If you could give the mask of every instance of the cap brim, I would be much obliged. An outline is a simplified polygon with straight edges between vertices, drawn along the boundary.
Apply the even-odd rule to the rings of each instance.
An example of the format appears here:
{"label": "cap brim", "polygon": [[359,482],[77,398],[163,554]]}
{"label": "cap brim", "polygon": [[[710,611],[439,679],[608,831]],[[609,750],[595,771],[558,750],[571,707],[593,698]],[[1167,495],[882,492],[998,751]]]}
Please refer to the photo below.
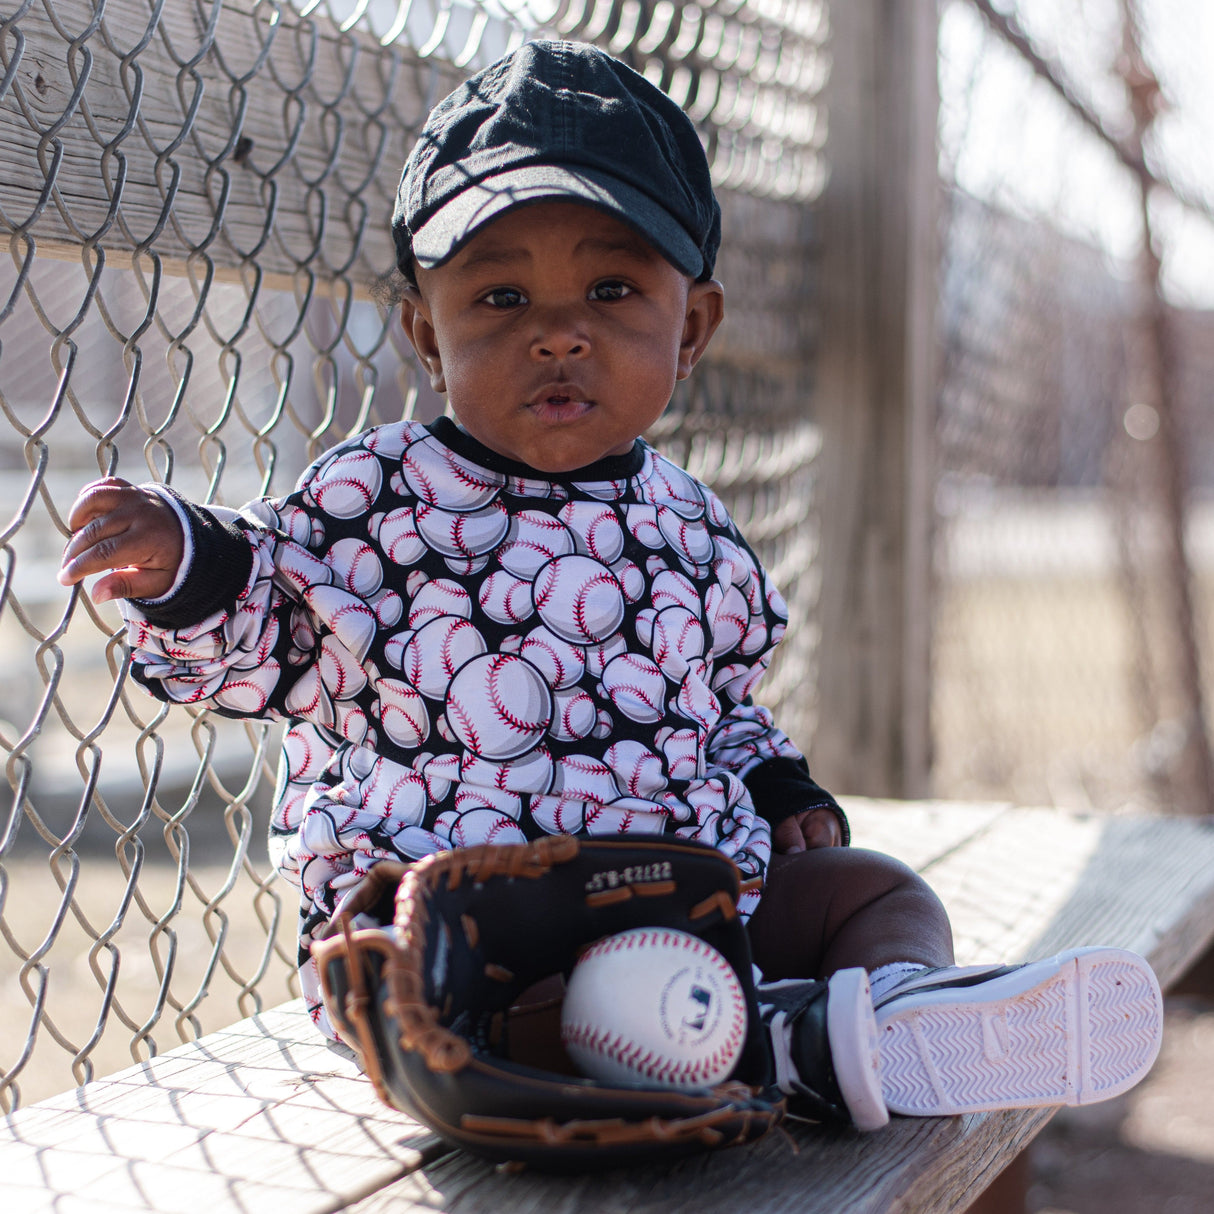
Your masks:
{"label": "cap brim", "polygon": [[628,223],[683,273],[698,279],[704,267],[703,255],[693,239],[665,208],[640,191],[602,172],[551,165],[528,165],[470,184],[411,235],[412,254],[418,265],[430,270],[448,261],[482,226],[516,208],[544,201],[565,199],[591,205]]}

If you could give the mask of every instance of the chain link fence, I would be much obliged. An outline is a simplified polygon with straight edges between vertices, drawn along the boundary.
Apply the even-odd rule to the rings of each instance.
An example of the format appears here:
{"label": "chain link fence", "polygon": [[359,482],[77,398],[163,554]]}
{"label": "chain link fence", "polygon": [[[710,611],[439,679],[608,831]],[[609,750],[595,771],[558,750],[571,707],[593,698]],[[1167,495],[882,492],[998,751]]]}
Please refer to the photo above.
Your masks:
{"label": "chain link fence", "polygon": [[1068,0],[1058,3],[951,0],[940,8],[942,215],[941,372],[938,436],[935,651],[933,681],[934,786],[944,794],[1116,810],[1212,811],[1207,702],[1213,687],[1209,627],[1214,555],[1214,416],[1210,391],[1214,338],[1214,164],[1208,154],[1214,105],[1206,67],[1214,40],[1214,13],[1191,0]]}
{"label": "chain link fence", "polygon": [[796,625],[765,690],[791,734],[808,737],[816,705],[801,690],[814,656],[814,469],[819,445],[804,404],[813,347],[814,259],[809,205],[825,183],[820,93],[827,77],[827,8],[821,0],[742,0],[677,6],[666,0],[186,0],[23,0],[0,16],[0,238],[0,452],[4,526],[0,542],[0,747],[7,765],[0,811],[0,1015],[9,1029],[0,1050],[0,1107],[10,1110],[210,1030],[293,994],[295,897],[270,874],[264,838],[277,758],[277,730],[156,704],[129,683],[119,613],[55,582],[68,507],[80,486],[104,473],[168,482],[195,499],[235,506],[263,492],[285,492],[314,454],[367,425],[442,409],[414,368],[398,323],[372,299],[372,283],[394,263],[388,225],[399,167],[428,108],[466,75],[529,36],[552,35],[597,41],[668,90],[694,117],[708,146],[729,235],[719,268],[730,289],[731,317],[703,367],[652,437],[719,490],[787,593]]}
{"label": "chain link fence", "polygon": [[[372,423],[439,412],[393,317],[373,301],[372,284],[393,262],[387,222],[399,167],[427,108],[464,76],[527,37],[553,34],[597,41],[668,89],[692,114],[708,146],[725,213],[721,268],[730,318],[651,438],[719,490],[789,598],[794,622],[762,692],[802,746],[814,737],[819,582],[816,479],[822,457],[811,411],[821,272],[813,216],[829,163],[823,97],[830,66],[830,9],[825,0],[734,0],[676,5],[667,0],[187,0],[23,0],[0,17],[0,229],[9,255],[0,260],[0,664],[0,750],[6,762],[0,816],[0,1012],[11,1029],[0,1051],[0,1107],[11,1110],[293,995],[295,894],[270,874],[264,839],[277,759],[277,730],[159,705],[128,684],[119,613],[55,582],[67,508],[81,485],[103,473],[167,481],[195,499],[232,505],[284,489],[319,450]],[[1209,808],[1203,690],[1212,686],[1206,625],[1214,559],[1214,345],[1208,288],[1213,184],[1190,149],[1211,147],[1198,33],[1214,20],[1196,0],[944,1],[941,6],[941,381],[937,428],[933,700],[934,784],[938,794],[1097,807]],[[1144,218],[1162,260],[1162,295],[1143,251]],[[1171,106],[1149,114],[1151,69]]]}

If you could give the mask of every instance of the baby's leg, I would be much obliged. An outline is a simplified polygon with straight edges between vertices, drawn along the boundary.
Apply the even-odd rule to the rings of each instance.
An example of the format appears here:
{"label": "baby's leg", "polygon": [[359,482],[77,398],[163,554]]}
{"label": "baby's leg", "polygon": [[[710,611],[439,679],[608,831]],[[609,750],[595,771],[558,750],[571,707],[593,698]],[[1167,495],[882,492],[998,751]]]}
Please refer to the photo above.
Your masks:
{"label": "baby's leg", "polygon": [[1163,1007],[1157,982],[1144,959],[1116,948],[1080,948],[1027,964],[953,967],[950,925],[940,901],[917,874],[889,857],[856,849],[829,848],[773,858],[767,887],[749,925],[753,956],[765,979],[758,992],[760,1014],[770,1031],[778,1088],[789,1096],[791,1113],[818,1118],[844,1111],[859,1129],[876,1129],[893,1113],[930,1115],[1059,1104],[1085,1104],[1123,1093],[1146,1074],[1159,1048]]}
{"label": "baby's leg", "polygon": [[913,963],[934,968],[951,964],[953,959],[951,928],[943,905],[925,881],[909,867],[881,853],[854,848],[824,848],[773,857],[762,899],[749,924],[754,960],[766,979],[825,978],[839,970],[858,966],[872,972],[892,963]]}

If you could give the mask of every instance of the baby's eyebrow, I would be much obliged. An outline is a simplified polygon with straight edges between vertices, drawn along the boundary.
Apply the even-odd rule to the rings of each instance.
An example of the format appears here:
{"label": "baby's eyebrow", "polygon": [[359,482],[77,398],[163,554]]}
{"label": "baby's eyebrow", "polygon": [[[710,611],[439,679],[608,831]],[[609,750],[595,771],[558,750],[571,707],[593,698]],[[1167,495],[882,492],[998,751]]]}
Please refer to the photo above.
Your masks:
{"label": "baby's eyebrow", "polygon": [[529,259],[527,253],[521,249],[504,246],[484,246],[466,254],[458,264],[458,271],[465,272],[494,266],[515,264]]}
{"label": "baby's eyebrow", "polygon": [[583,252],[603,254],[624,254],[639,260],[648,260],[655,254],[651,247],[640,235],[630,235],[614,237],[588,236],[578,242],[574,252]]}
{"label": "baby's eyebrow", "polygon": [[[612,255],[623,255],[638,261],[647,261],[656,255],[649,244],[640,236],[626,235],[605,237],[597,235],[587,235],[578,241],[573,254]],[[532,255],[529,250],[517,246],[489,244],[468,252],[458,265],[458,272],[469,273],[500,266],[515,266],[532,261]]]}

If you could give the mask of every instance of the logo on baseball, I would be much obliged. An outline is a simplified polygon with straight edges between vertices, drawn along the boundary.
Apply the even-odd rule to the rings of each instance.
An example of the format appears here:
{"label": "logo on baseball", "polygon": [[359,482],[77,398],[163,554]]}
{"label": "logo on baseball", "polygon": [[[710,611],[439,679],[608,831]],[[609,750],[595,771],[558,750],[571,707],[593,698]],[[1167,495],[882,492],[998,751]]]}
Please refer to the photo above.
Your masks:
{"label": "logo on baseball", "polygon": [[571,974],[562,1007],[561,1039],[572,1061],[588,1076],[605,1081],[678,1088],[697,1088],[721,1082],[730,1074],[741,1052],[748,1024],[743,990],[732,968],[719,952],[693,935],[668,929],[642,927],[604,938],[587,950]]}

